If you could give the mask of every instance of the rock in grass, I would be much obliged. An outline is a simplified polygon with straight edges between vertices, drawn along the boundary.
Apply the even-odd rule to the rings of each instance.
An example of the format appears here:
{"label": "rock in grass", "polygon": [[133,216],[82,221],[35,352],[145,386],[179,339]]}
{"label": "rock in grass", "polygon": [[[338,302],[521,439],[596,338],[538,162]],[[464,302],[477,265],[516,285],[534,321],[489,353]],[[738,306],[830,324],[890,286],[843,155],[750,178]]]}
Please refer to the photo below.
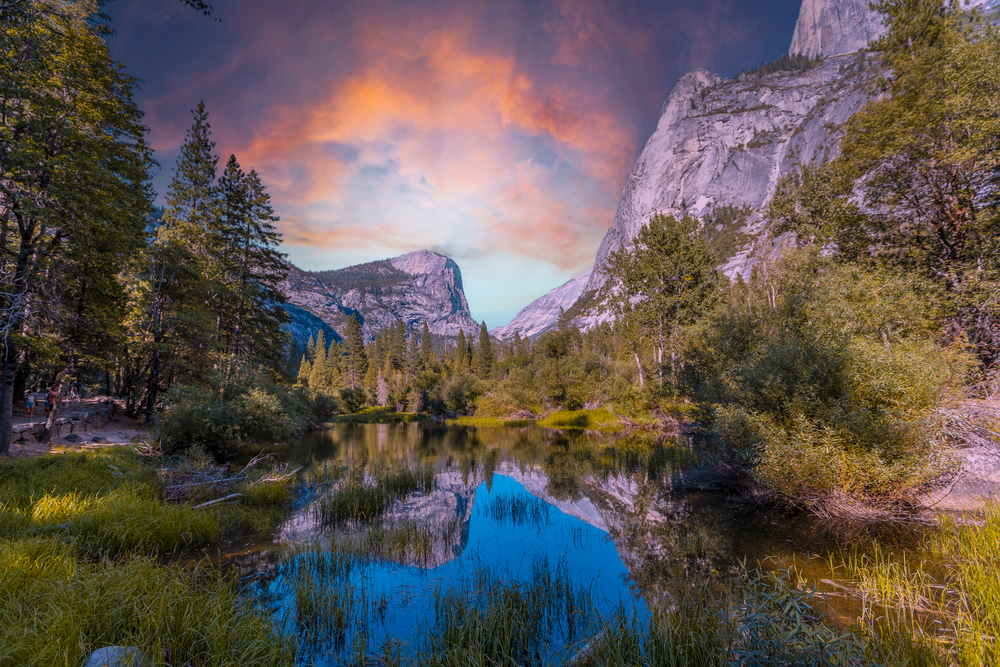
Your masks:
{"label": "rock in grass", "polygon": [[108,443],[108,439],[98,436],[94,436],[96,437],[91,438],[90,442],[100,444],[104,444]]}
{"label": "rock in grass", "polygon": [[147,667],[148,663],[136,647],[111,646],[98,649],[91,653],[83,667]]}
{"label": "rock in grass", "polygon": [[62,439],[68,442],[74,443],[79,441],[83,438],[77,434],[69,434]]}

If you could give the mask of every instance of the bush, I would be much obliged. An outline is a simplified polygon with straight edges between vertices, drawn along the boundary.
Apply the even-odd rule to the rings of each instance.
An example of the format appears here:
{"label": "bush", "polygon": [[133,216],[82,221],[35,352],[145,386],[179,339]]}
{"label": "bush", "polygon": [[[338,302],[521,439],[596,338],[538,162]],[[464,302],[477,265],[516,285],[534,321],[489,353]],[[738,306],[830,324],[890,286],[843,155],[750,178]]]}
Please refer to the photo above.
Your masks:
{"label": "bush", "polygon": [[367,398],[364,390],[360,388],[344,388],[339,391],[340,403],[345,413],[355,413],[361,410],[367,403]]}
{"label": "bush", "polygon": [[165,399],[166,406],[159,424],[159,434],[169,448],[200,444],[216,457],[230,455],[243,443],[260,443],[267,444],[287,441],[301,431],[310,408],[310,400],[304,390],[290,390],[260,377],[254,377],[230,387],[224,394],[218,387],[188,386],[177,385],[170,390]]}
{"label": "bush", "polygon": [[803,251],[794,253],[777,265],[755,274],[749,285],[734,285],[728,301],[690,336],[688,381],[693,395],[714,406],[711,430],[729,466],[747,473],[753,482],[788,499],[813,503],[842,494],[864,501],[899,499],[914,490],[927,477],[935,410],[950,388],[960,385],[971,359],[959,350],[941,348],[934,340],[934,313],[921,283],[889,273],[867,273]]}

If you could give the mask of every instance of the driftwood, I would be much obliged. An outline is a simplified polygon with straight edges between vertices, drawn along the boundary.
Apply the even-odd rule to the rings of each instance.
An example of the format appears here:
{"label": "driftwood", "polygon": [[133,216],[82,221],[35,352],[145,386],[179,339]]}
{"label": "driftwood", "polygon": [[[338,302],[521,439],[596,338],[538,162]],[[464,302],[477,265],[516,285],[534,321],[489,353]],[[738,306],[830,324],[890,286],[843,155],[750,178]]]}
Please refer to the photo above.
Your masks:
{"label": "driftwood", "polygon": [[227,496],[209,501],[193,507],[190,509],[199,509],[209,507],[214,505],[233,501],[237,500],[244,495],[240,493],[234,493]]}

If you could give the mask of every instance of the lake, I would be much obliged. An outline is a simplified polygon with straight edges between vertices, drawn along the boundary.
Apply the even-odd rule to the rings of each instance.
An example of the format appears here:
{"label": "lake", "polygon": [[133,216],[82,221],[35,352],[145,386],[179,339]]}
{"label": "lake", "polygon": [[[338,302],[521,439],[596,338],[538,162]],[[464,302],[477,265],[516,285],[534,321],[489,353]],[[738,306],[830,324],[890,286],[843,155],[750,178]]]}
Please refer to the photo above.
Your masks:
{"label": "lake", "polygon": [[[494,642],[499,653],[512,652],[518,664],[558,664],[572,661],[606,618],[619,614],[642,624],[654,609],[664,609],[693,588],[708,590],[731,581],[735,568],[796,562],[803,575],[820,582],[841,561],[845,545],[857,544],[808,515],[765,508],[724,494],[686,490],[685,475],[698,465],[697,448],[687,439],[659,434],[613,434],[528,428],[439,427],[413,424],[342,425],[311,433],[290,448],[288,459],[304,467],[308,481],[271,541],[257,546],[239,563],[242,577],[278,624],[299,642],[300,664],[364,663],[376,654],[385,663],[421,652],[445,650],[442,637],[451,642]],[[830,617],[851,620],[850,601],[833,601]]]}

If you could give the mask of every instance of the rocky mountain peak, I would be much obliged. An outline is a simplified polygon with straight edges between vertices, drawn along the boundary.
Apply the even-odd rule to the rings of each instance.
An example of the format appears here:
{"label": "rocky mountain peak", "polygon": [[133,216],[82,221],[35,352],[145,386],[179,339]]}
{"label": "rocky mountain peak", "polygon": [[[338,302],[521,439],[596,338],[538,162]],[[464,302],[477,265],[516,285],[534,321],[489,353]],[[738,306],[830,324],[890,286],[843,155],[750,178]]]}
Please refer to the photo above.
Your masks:
{"label": "rocky mountain peak", "polygon": [[870,8],[868,0],[803,0],[790,47],[789,53],[806,55],[810,57],[833,56],[853,53],[865,48],[869,42],[881,36],[884,30],[881,15]]}
{"label": "rocky mountain peak", "polygon": [[[478,325],[471,316],[462,284],[461,272],[456,262],[446,256],[427,250],[421,250],[397,257],[329,271],[306,272],[293,268],[283,286],[284,293],[290,304],[322,321],[341,336],[350,315],[357,315],[361,321],[363,334],[369,339],[379,331],[402,320],[409,330],[419,332],[426,320],[432,333],[443,336],[456,336],[461,329],[468,335],[478,332]],[[301,316],[303,330],[317,322]],[[294,329],[293,336],[302,337]]]}

